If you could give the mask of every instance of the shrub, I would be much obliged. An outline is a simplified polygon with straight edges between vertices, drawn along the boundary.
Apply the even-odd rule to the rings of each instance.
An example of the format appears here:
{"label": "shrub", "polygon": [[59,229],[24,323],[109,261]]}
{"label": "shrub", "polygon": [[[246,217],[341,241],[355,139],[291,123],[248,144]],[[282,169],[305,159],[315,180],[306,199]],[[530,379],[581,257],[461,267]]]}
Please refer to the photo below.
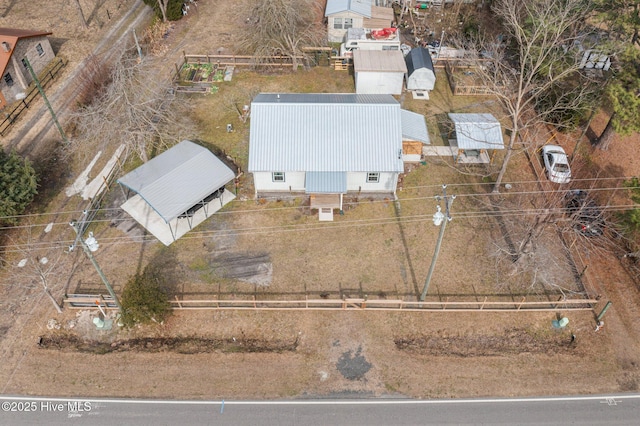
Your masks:
{"label": "shrub", "polygon": [[31,163],[28,159],[20,157],[15,151],[8,154],[0,147],[0,223],[14,224],[17,223],[17,216],[23,213],[27,206],[32,202],[37,190],[38,183],[36,173]]}
{"label": "shrub", "polygon": [[[183,17],[182,10],[182,6],[185,0],[169,0],[166,11],[167,19],[170,21],[175,21],[179,20]],[[162,13],[158,5],[157,0],[143,0],[145,4],[153,8],[155,13],[158,18],[162,19]]]}

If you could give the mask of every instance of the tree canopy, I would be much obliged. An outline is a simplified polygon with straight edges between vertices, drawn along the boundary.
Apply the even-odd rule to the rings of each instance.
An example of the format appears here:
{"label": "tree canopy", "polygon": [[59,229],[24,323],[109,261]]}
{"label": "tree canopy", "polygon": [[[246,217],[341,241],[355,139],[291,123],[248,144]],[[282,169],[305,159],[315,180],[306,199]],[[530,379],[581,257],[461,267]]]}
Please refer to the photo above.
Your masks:
{"label": "tree canopy", "polygon": [[23,213],[26,208],[32,201],[37,192],[37,175],[31,163],[28,159],[20,157],[16,152],[7,153],[0,148],[0,223],[6,223],[11,224],[17,222],[17,216]]}

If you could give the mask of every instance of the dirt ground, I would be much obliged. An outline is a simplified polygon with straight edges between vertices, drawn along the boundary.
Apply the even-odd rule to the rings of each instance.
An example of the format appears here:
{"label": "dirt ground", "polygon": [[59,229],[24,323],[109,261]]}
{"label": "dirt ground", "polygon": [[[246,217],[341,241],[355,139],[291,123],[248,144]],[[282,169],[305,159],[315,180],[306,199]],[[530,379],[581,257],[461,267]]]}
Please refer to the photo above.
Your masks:
{"label": "dirt ground", "polygon": [[[613,301],[602,330],[595,332],[594,312],[568,312],[569,324],[563,331],[551,327],[557,313],[461,313],[254,311],[178,311],[164,323],[127,330],[96,330],[91,320],[100,314],[97,310],[67,311],[58,316],[40,290],[4,286],[0,318],[0,393],[7,394],[171,398],[265,398],[403,396],[427,398],[577,394],[637,391],[640,378],[638,291],[615,256],[590,256],[589,270],[602,303]],[[274,293],[284,297],[328,293],[328,297],[373,295],[392,298],[414,297],[421,288],[438,233],[430,221],[442,183],[450,183],[450,192],[459,195],[453,206],[454,220],[449,227],[429,296],[440,300],[454,294],[477,298],[500,291],[513,298],[513,284],[496,277],[495,242],[501,238],[486,216],[472,214],[479,204],[477,176],[461,177],[449,163],[436,161],[416,167],[405,178],[400,199],[401,216],[409,220],[398,224],[394,202],[360,200],[330,227],[318,228],[317,219],[293,200],[257,205],[251,198],[250,180],[244,177],[239,200],[217,220],[211,220],[175,246],[173,251],[191,282],[183,291],[210,294],[213,284],[226,296]],[[167,73],[185,49],[188,53],[210,53],[220,48],[231,48],[234,31],[243,31],[247,2],[199,0],[197,11],[171,27],[162,50]],[[96,256],[118,291],[130,273],[157,255],[160,244],[149,240],[142,245],[108,224],[119,218],[109,208],[119,205],[112,199],[97,231],[103,247]],[[246,159],[246,129],[238,122],[236,133],[226,134],[222,128],[234,116],[215,109],[216,97],[194,98],[194,117],[201,125],[203,139],[225,149],[242,164]],[[210,276],[207,264],[235,253],[250,253],[273,268],[268,287]],[[621,167],[626,177],[640,172],[633,158],[635,137],[614,141],[608,152],[590,150],[591,157],[601,168]],[[305,91],[350,91],[349,78],[342,75],[327,84],[328,70],[317,70],[318,74],[286,77],[293,89],[306,80]],[[101,289],[93,268],[78,255],[69,261],[74,273],[56,290]],[[573,292],[573,274],[566,267],[541,272],[537,285],[562,282]],[[278,86],[278,76],[236,75],[236,83],[250,80],[263,91]],[[524,156],[516,156],[509,182],[531,182]],[[431,128],[437,128],[436,115],[460,101],[439,97],[441,104],[425,111]],[[543,237],[540,251],[557,259],[558,242],[551,233]],[[54,198],[58,211],[71,215],[62,196]],[[221,87],[219,100],[233,95],[229,88]],[[55,222],[67,223],[67,216],[58,215]],[[40,241],[50,241],[59,236],[40,236]],[[45,225],[50,218],[37,218]]]}

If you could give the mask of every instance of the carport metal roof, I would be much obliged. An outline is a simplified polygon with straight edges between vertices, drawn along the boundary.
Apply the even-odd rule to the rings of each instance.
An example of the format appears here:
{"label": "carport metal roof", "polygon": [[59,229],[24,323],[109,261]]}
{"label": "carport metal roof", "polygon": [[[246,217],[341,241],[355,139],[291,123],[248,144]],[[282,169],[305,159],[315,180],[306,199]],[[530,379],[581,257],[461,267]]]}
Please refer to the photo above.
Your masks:
{"label": "carport metal roof", "polygon": [[212,153],[207,149],[188,140],[184,140],[116,181],[140,195],[151,208],[167,223],[173,220],[216,190],[222,187],[235,177],[234,172]]}
{"label": "carport metal roof", "polygon": [[504,149],[504,144],[501,127],[499,122],[492,114],[486,113],[449,113],[448,115],[454,124],[456,133],[457,145],[460,149],[467,150],[474,150],[489,149],[493,150],[500,149]]}

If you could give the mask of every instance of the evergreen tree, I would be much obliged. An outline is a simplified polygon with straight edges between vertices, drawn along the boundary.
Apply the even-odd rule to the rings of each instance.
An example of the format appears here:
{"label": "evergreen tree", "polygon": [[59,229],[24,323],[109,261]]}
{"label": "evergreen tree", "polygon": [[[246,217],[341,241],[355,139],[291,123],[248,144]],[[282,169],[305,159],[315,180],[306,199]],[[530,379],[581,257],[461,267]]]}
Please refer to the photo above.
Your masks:
{"label": "evergreen tree", "polygon": [[36,173],[29,160],[21,157],[15,151],[8,154],[0,148],[0,223],[13,224],[17,222],[17,216],[23,213],[26,208],[32,201],[37,191],[37,178]]}

